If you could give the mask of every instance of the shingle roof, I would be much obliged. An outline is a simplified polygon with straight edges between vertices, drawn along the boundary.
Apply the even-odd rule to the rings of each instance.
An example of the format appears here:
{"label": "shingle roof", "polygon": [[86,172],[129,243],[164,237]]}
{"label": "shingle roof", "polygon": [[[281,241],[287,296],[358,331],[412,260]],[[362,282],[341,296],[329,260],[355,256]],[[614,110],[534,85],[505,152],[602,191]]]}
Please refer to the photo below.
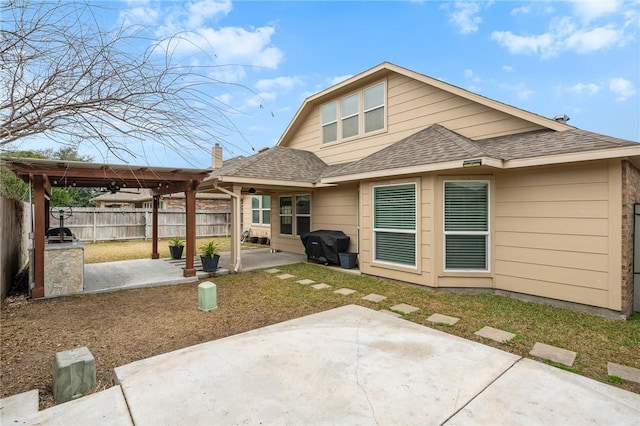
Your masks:
{"label": "shingle roof", "polygon": [[433,164],[482,157],[487,157],[499,160],[509,160],[540,157],[552,155],[593,151],[630,146],[640,146],[637,142],[611,137],[574,128],[566,131],[543,130],[474,141],[448,129],[438,124],[433,124],[428,127],[368,156],[357,161],[328,166],[312,152],[279,146],[274,147],[250,157],[237,157],[224,163],[223,168],[214,171],[210,177],[225,176],[252,178],[259,180],[275,180],[318,183],[320,179]]}
{"label": "shingle roof", "polygon": [[505,160],[528,158],[550,155],[582,152],[638,145],[637,142],[621,139],[577,129],[572,129],[563,132],[549,131],[538,131],[499,137],[478,141],[478,146],[489,156]]}
{"label": "shingle roof", "polygon": [[272,180],[315,183],[319,180],[327,165],[312,152],[285,147],[276,146],[249,157],[235,158],[224,163],[223,167],[213,171],[207,180],[220,176],[229,176],[267,180]]}
{"label": "shingle roof", "polygon": [[322,177],[330,177],[390,169],[423,165],[486,155],[478,148],[477,143],[437,124],[434,124],[389,146],[360,160],[327,174]]}

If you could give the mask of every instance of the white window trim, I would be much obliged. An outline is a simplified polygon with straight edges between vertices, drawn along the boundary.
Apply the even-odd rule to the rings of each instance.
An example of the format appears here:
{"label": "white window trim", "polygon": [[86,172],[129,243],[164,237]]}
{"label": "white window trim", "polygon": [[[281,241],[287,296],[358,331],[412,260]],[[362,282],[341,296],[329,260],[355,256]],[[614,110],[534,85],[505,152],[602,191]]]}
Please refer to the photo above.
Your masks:
{"label": "white window trim", "polygon": [[[442,266],[444,272],[475,273],[481,273],[483,274],[491,272],[491,186],[491,181],[480,179],[447,179],[442,181]],[[446,182],[481,182],[487,184],[487,231],[445,231],[445,186]],[[486,235],[485,243],[486,257],[486,269],[446,269],[446,235]]]}
{"label": "white window trim", "polygon": [[[320,123],[321,125],[320,146],[328,146],[338,143],[355,139],[361,137],[375,134],[386,131],[388,123],[388,114],[387,97],[388,83],[386,79],[382,80],[367,86],[359,90],[348,94],[330,102],[328,102],[320,106]],[[384,122],[382,128],[365,133],[365,113],[380,108],[384,108]],[[384,85],[382,104],[376,106],[365,110],[364,107],[364,92],[368,89],[381,84]],[[343,120],[357,115],[360,116],[358,122],[358,134],[345,138],[341,137],[343,132],[342,125]],[[341,104],[342,100],[358,93],[358,112],[342,118],[342,108]],[[336,120],[325,123],[322,122],[322,108],[333,103],[336,103]],[[325,142],[322,139],[322,132],[325,126],[335,123],[337,124],[336,136],[336,140]]]}
{"label": "white window trim", "polygon": [[[265,196],[259,195],[251,195],[251,225],[271,225],[263,221],[264,217],[264,211],[270,211],[272,208],[265,208],[263,204],[263,197]],[[259,211],[259,222],[253,222],[253,214],[255,211]],[[254,197],[258,199],[258,208],[253,208],[253,199]]]}
{"label": "white window trim", "polygon": [[[323,138],[324,128],[333,124],[336,124],[336,140],[324,142],[324,140],[321,140],[321,144],[330,144],[335,143],[341,140],[340,136],[340,132],[341,128],[339,121],[339,114],[341,110],[340,106],[340,102],[336,101],[329,102],[325,104],[320,107],[321,134],[321,139]],[[335,108],[336,112],[335,116],[333,120],[328,122],[322,122],[322,111],[324,107],[331,104],[336,104]]]}
{"label": "white window trim", "polygon": [[[373,235],[372,257],[374,263],[381,264],[410,269],[417,270],[419,261],[418,254],[418,223],[419,219],[418,210],[418,205],[419,201],[418,196],[418,187],[416,182],[397,182],[399,183],[372,185],[371,188],[371,220]],[[375,228],[375,188],[394,186],[399,186],[401,185],[413,185],[415,193],[415,205],[416,217],[414,225],[414,230],[382,228]],[[414,266],[403,263],[397,263],[376,259],[377,235],[378,232],[400,233],[415,234],[414,253],[415,262]]]}

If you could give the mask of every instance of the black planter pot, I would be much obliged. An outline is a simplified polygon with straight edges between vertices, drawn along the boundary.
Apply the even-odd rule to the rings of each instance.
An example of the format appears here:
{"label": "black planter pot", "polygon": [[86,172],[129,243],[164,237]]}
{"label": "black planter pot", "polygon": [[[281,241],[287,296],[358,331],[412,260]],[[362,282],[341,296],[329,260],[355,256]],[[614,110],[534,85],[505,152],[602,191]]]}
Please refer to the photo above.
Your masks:
{"label": "black planter pot", "polygon": [[209,257],[201,256],[201,259],[203,270],[207,272],[214,272],[217,270],[220,257],[221,256],[216,254],[212,257]]}
{"label": "black planter pot", "polygon": [[266,237],[259,237],[258,242],[259,244],[266,245],[268,241],[268,238]]}
{"label": "black planter pot", "polygon": [[169,246],[169,248],[172,259],[181,259],[184,248],[184,246]]}

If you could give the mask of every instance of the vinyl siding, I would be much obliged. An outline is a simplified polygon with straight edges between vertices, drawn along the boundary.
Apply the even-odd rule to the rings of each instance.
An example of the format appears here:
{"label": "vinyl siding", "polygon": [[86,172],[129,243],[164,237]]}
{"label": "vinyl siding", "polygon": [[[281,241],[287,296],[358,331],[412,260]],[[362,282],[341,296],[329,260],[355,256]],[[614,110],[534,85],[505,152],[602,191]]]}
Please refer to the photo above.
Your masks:
{"label": "vinyl siding", "polygon": [[[252,224],[252,195],[243,195],[242,200],[242,220],[243,230],[250,230],[250,235],[260,237],[266,237],[270,238],[270,225],[266,224]],[[273,219],[273,210],[272,212],[272,221]]]}
{"label": "vinyl siding", "polygon": [[620,216],[619,187],[615,176],[619,174],[619,163],[606,161],[570,167],[556,167],[496,174],[495,181],[494,218],[494,288],[619,310],[619,299],[609,297],[620,287],[619,266],[612,270],[611,265],[620,265],[620,253],[614,240],[619,233],[615,224]]}
{"label": "vinyl siding", "polygon": [[479,139],[541,129],[538,125],[476,103],[469,100],[402,75],[392,73],[387,77],[386,130],[327,144],[321,144],[320,113],[320,105],[312,108],[297,129],[287,146],[294,148],[315,152],[326,164],[336,164],[361,159],[433,124],[438,123],[456,132],[473,139]]}
{"label": "vinyl siding", "polygon": [[[357,237],[358,186],[354,184],[328,188],[319,188],[307,193],[311,193],[311,230],[339,230],[350,236],[350,244],[349,251],[356,252],[358,248]],[[279,234],[278,199],[279,195],[293,195],[290,193],[272,194],[272,220],[271,247],[283,251],[304,254],[305,250],[299,236],[284,236]]]}

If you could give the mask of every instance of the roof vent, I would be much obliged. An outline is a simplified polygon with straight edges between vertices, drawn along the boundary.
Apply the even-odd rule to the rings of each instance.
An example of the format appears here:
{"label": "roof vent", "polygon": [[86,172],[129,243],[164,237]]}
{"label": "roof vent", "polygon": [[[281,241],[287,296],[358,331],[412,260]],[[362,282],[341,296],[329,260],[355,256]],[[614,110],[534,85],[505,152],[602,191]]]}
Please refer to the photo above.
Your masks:
{"label": "roof vent", "polygon": [[258,153],[261,153],[268,150],[270,148],[268,147],[264,147],[260,149],[259,148]]}
{"label": "roof vent", "polygon": [[561,114],[563,115],[556,115],[554,118],[555,121],[563,124],[569,121],[570,119],[570,117],[565,114]]}

